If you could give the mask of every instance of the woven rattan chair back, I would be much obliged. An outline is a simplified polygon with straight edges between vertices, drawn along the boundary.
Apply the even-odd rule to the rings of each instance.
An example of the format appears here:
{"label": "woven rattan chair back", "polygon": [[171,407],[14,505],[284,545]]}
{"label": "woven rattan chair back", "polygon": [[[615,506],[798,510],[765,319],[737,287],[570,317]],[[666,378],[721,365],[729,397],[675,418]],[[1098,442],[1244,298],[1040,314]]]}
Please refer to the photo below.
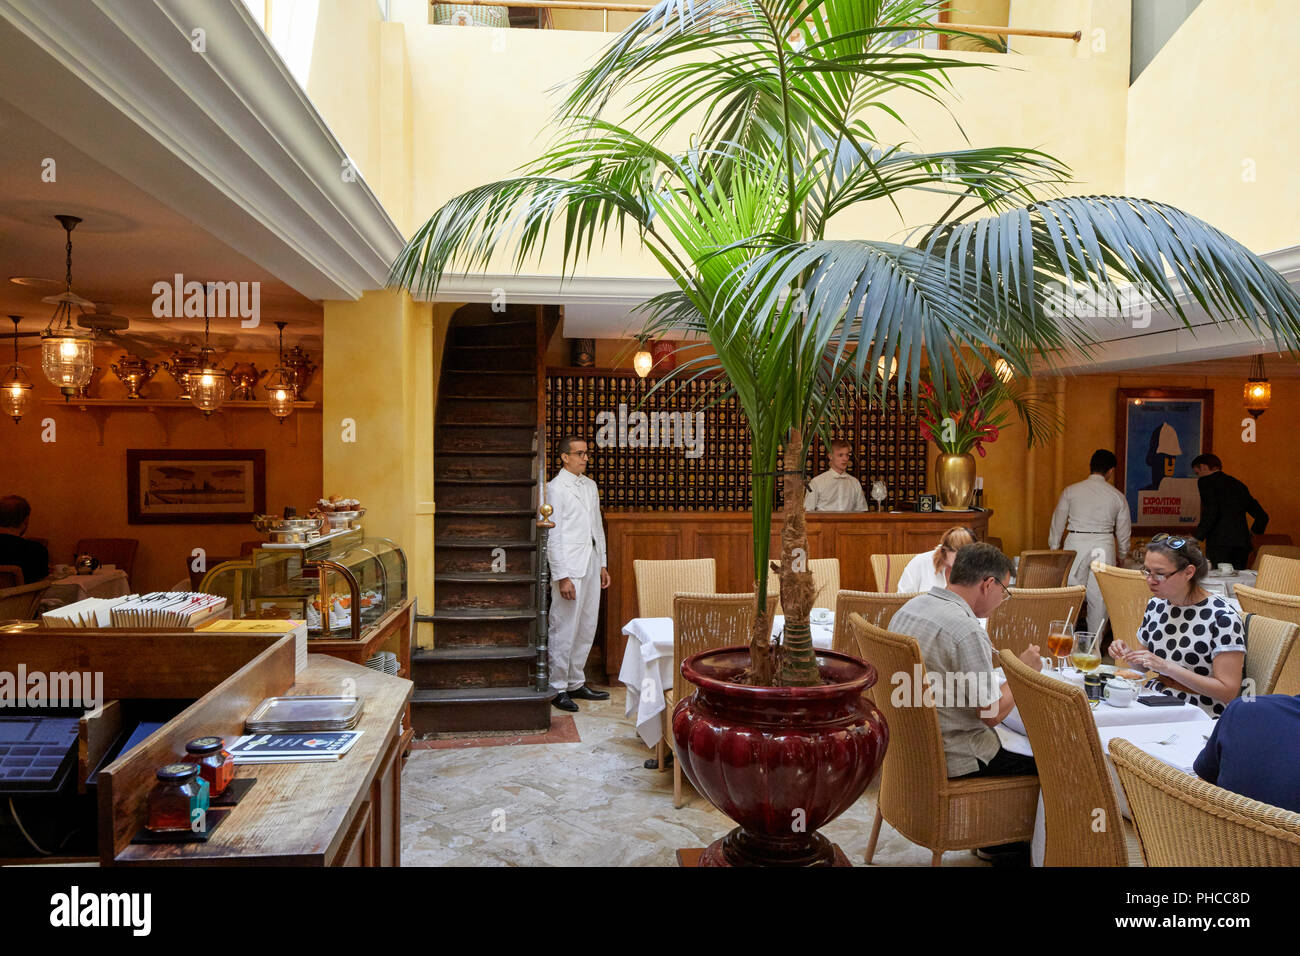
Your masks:
{"label": "woven rattan chair back", "polygon": [[1300,866],[1300,814],[1237,795],[1173,768],[1147,754],[1123,738],[1113,738],[1108,747],[1139,834],[1147,866]]}
{"label": "woven rattan chair back", "polygon": [[1064,587],[1067,583],[1070,571],[1077,553],[1070,550],[1031,550],[1021,552],[1016,573],[1016,587],[1024,589],[1050,588],[1055,589]]}
{"label": "woven rattan chair back", "polygon": [[833,643],[832,650],[866,659],[863,649],[855,638],[850,626],[850,616],[858,613],[866,622],[886,631],[892,618],[902,606],[915,597],[915,593],[892,593],[840,590],[836,596]]}
{"label": "woven rattan chair back", "polygon": [[[1265,618],[1292,624],[1300,624],[1300,596],[1271,593],[1244,585],[1236,585],[1235,594],[1244,614],[1261,616]],[[1272,693],[1293,695],[1300,694],[1300,641],[1291,646],[1291,650],[1276,663],[1277,672],[1273,679]],[[1247,666],[1251,666],[1250,654],[1248,649],[1247,656]]]}
{"label": "woven rattan chair back", "polygon": [[0,590],[0,620],[33,620],[39,604],[51,582],[48,579]]}
{"label": "woven rattan chair back", "polygon": [[1122,819],[1088,700],[1082,689],[1033,670],[1008,649],[1002,649],[999,658],[1033,750],[1042,792],[1046,827],[1044,866],[1124,866],[1129,864]]}
{"label": "woven rattan chair back", "polygon": [[694,686],[682,676],[681,665],[687,658],[707,650],[749,644],[755,604],[754,593],[743,594],[678,593],[673,600],[674,648],[674,703],[693,692]]}
{"label": "woven rattan chair back", "polygon": [[1255,613],[1247,615],[1245,631],[1246,647],[1244,674],[1252,695],[1265,695],[1273,693],[1290,655],[1294,653],[1297,637],[1300,633],[1300,625]]}
{"label": "woven rattan chair back", "polygon": [[1260,590],[1287,595],[1300,595],[1300,560],[1269,554],[1259,560],[1257,581],[1254,586]]}
{"label": "woven rattan chair back", "polygon": [[[814,586],[816,590],[813,607],[834,611],[836,596],[839,590],[840,567],[838,558],[824,558],[808,560],[808,568],[813,575]],[[768,594],[779,596],[779,578],[776,572],[769,570],[768,577]],[[784,613],[778,599],[776,614]]]}
{"label": "woven rattan chair back", "polygon": [[899,581],[908,564],[917,554],[873,554],[870,559],[876,583],[877,590],[881,592],[892,592],[897,591]]}
{"label": "woven rattan chair back", "polygon": [[[1258,570],[1263,557],[1274,556],[1295,560],[1300,560],[1300,546],[1290,545],[1288,535],[1288,542],[1284,544],[1260,544],[1254,553],[1251,565],[1251,569]],[[1258,538],[1263,536],[1254,536]]]}
{"label": "woven rattan chair back", "polygon": [[1083,586],[1057,588],[1010,589],[1012,599],[1003,601],[988,618],[988,631],[991,642],[995,649],[1008,649],[1018,656],[1031,644],[1037,644],[1047,657],[1046,639],[1049,626],[1052,622],[1076,618],[1085,600],[1086,590]]}
{"label": "woven rattan chair back", "polygon": [[1152,597],[1144,575],[1141,571],[1124,569],[1093,561],[1091,568],[1100,589],[1110,623],[1112,638],[1124,641],[1126,645],[1133,647],[1136,643],[1136,635],[1146,608]]}
{"label": "woven rattan chair back", "polygon": [[716,564],[713,558],[702,559],[656,560],[639,559],[634,561],[634,571],[638,600],[638,617],[672,617],[674,595],[678,593],[711,594],[716,592]]}

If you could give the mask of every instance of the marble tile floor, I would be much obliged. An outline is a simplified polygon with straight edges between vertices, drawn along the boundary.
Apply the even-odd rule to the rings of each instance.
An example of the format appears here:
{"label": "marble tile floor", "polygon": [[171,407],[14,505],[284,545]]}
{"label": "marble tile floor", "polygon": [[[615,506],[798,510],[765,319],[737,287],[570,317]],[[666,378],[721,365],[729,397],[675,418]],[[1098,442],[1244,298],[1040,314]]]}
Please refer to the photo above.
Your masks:
{"label": "marble tile floor", "polygon": [[[612,688],[609,702],[581,702],[581,712],[575,716],[580,742],[413,751],[403,772],[402,866],[676,866],[675,850],[706,845],[728,831],[733,824],[683,781],[685,803],[680,810],[672,806],[672,772],[647,771],[641,766],[649,753],[624,715],[623,689]],[[855,806],[821,831],[840,846],[855,865],[861,865],[875,812],[875,784]],[[874,863],[898,866],[930,866],[930,852],[909,842],[885,823]],[[945,854],[944,865],[988,866],[965,851]]]}

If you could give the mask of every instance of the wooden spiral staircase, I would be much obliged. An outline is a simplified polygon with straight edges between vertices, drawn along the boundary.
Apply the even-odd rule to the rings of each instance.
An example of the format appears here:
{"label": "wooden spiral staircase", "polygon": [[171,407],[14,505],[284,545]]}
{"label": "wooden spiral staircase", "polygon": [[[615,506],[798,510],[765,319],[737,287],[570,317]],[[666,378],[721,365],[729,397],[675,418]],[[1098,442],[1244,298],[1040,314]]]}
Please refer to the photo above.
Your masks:
{"label": "wooden spiral staircase", "polygon": [[473,304],[457,311],[449,328],[440,381],[435,448],[435,565],[434,648],[413,651],[412,721],[417,734],[548,730],[550,723],[552,693],[539,680],[539,664],[545,664],[539,605],[539,543],[536,523],[539,456],[539,385],[543,383],[544,345],[558,321],[558,310],[532,306],[510,306],[504,314]]}

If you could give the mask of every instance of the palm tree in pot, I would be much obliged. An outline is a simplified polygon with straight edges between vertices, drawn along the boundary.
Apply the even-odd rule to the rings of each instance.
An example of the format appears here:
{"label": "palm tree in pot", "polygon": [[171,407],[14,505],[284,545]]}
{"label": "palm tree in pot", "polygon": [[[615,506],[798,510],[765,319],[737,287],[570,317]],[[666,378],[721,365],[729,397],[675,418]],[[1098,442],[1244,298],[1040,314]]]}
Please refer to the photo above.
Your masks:
{"label": "palm tree in pot", "polygon": [[[914,97],[945,108],[953,70],[990,67],[905,45],[926,34],[961,32],[935,23],[942,0],[663,0],[619,35],[563,93],[553,144],[517,176],[473,189],[447,202],[414,235],[392,267],[391,282],[429,296],[447,273],[486,269],[497,254],[512,251],[516,269],[555,243],[568,272],[598,243],[631,232],[671,278],[674,290],[648,302],[645,334],[706,342],[671,374],[680,380],[718,370],[724,391],[737,399],[750,431],[756,613],[748,651],[711,652],[681,663],[701,691],[678,706],[673,725],[685,773],[708,798],[742,824],[713,861],[829,862],[835,854],[813,831],[858,798],[882,759],[887,730],[860,693],[875,677],[867,664],[813,649],[808,619],[814,597],[807,559],[802,470],[813,436],[833,418],[837,388],[852,379],[879,400],[885,384],[875,370],[897,363],[899,382],[915,400],[922,377],[957,403],[973,363],[1025,379],[1065,349],[1091,349],[1095,334],[1080,314],[1045,307],[1065,291],[1089,302],[1117,300],[1133,285],[1151,302],[1187,322],[1182,303],[1189,296],[1216,320],[1242,323],[1290,350],[1300,343],[1300,301],[1280,276],[1238,243],[1201,221],[1165,204],[1122,197],[1061,195],[1070,171],[1052,156],[1030,148],[984,147],[925,152],[877,134]],[[900,199],[918,193],[941,199],[941,213],[902,241],[832,237],[831,222],[847,211],[884,203],[903,215]],[[776,645],[764,610],[777,477],[785,491],[778,576],[786,627]],[[724,720],[702,718],[695,699],[775,728],[771,738],[802,743],[738,753]],[[1032,440],[1043,425],[1027,404],[1015,403]]]}

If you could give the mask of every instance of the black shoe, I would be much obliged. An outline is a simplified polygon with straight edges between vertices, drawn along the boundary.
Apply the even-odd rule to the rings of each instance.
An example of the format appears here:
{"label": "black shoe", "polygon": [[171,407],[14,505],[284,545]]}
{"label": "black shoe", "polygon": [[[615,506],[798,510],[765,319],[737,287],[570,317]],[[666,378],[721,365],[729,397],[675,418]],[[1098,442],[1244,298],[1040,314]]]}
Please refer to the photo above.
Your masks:
{"label": "black shoe", "polygon": [[980,848],[972,851],[977,858],[991,863],[996,867],[1030,867],[1030,844],[1025,842],[1010,843]]}
{"label": "black shoe", "polygon": [[568,693],[559,693],[552,701],[552,705],[558,709],[569,712],[575,713],[579,711],[578,705],[573,701]]}
{"label": "black shoe", "polygon": [[587,700],[608,700],[610,696],[609,692],[592,689],[585,684],[578,689],[567,691],[568,695],[572,698]]}
{"label": "black shoe", "polygon": [[[659,763],[657,758],[652,757],[644,760],[643,767],[648,770],[659,770]],[[673,753],[667,752],[665,759],[665,769],[670,769],[673,764]]]}

